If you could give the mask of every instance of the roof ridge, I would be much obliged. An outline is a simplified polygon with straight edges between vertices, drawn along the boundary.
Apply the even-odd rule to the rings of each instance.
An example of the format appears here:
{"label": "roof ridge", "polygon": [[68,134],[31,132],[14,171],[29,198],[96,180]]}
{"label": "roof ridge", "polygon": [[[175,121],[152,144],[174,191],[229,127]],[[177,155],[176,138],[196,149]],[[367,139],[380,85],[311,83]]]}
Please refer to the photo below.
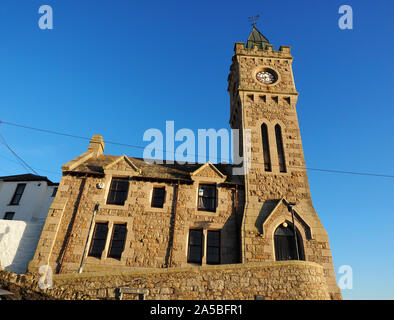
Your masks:
{"label": "roof ridge", "polygon": [[47,185],[54,185],[58,183],[53,182],[46,177],[47,176],[42,176],[30,173],[24,173],[26,174],[12,175],[6,176],[2,176],[1,175],[0,180],[7,182],[16,181],[45,181],[49,184]]}

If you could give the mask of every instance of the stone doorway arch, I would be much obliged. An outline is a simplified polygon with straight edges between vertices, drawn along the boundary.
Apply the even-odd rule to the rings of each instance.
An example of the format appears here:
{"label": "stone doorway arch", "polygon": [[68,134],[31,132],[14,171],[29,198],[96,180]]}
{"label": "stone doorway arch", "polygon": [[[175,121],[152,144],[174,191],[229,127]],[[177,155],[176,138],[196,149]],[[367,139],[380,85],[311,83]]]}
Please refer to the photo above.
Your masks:
{"label": "stone doorway arch", "polygon": [[275,255],[276,261],[295,260],[305,260],[305,256],[304,251],[302,238],[297,228],[296,229],[296,233],[298,249],[298,257],[297,255],[296,244],[294,234],[294,230],[293,226],[289,223],[284,222],[277,227],[274,233],[274,241]]}

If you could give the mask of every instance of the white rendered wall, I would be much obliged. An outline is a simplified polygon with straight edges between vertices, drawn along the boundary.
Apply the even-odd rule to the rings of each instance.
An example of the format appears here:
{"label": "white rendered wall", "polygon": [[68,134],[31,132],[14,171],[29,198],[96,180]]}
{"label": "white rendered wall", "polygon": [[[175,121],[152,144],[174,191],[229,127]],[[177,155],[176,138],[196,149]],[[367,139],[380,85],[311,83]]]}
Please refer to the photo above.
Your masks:
{"label": "white rendered wall", "polygon": [[[46,181],[30,181],[26,182],[0,182],[0,218],[1,220],[6,212],[15,212],[13,220],[19,220],[28,222],[36,220],[45,220],[50,206],[54,198],[51,197],[53,190],[56,186],[48,186]],[[19,205],[9,205],[17,186],[20,183],[25,183],[26,186],[20,201]]]}
{"label": "white rendered wall", "polygon": [[[18,273],[25,273],[29,262],[33,259],[36,247],[38,243],[49,209],[54,197],[51,197],[53,190],[56,186],[48,186],[46,181],[29,181],[27,182],[0,182],[0,265],[3,269]],[[20,205],[9,205],[16,189],[18,183],[27,183],[19,204]],[[6,212],[16,212],[12,220],[2,220]]]}

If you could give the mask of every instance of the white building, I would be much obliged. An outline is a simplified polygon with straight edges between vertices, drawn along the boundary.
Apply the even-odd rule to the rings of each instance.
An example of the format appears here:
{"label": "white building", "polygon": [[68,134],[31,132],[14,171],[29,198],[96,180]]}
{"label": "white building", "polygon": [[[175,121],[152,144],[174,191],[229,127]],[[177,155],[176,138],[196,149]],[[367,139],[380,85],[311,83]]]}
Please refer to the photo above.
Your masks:
{"label": "white building", "polygon": [[58,183],[53,183],[46,177],[30,174],[17,175],[0,177],[0,265],[3,269],[12,271],[16,273],[25,273],[27,269],[28,264],[32,259],[46,219],[51,204],[57,192]]}

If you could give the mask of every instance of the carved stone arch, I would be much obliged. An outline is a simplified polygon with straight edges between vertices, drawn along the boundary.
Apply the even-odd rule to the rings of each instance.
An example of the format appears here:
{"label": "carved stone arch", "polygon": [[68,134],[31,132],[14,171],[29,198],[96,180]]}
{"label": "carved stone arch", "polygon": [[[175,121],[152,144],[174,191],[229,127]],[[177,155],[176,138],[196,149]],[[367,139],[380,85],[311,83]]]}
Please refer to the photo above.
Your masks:
{"label": "carved stone arch", "polygon": [[[272,129],[272,126],[271,121],[267,118],[258,118],[260,119],[256,119],[256,130],[260,144],[260,148],[261,152],[263,151],[262,148],[262,139],[261,128],[264,123],[265,125],[266,123],[268,132],[269,134]],[[271,146],[271,139],[269,139],[270,144]]]}
{"label": "carved stone arch", "polygon": [[264,166],[264,171],[269,172],[273,171],[272,170],[272,156],[271,145],[272,143],[270,135],[270,125],[269,121],[264,119],[263,121],[259,121],[260,125],[259,129],[260,139],[259,138],[262,158]]}
{"label": "carved stone arch", "polygon": [[[278,124],[280,127],[282,132],[282,136],[283,142],[284,143],[285,138],[284,140],[285,135],[284,134],[286,127],[286,126],[280,119],[276,119],[270,123],[271,127],[270,129],[271,129],[275,137],[275,128]],[[275,140],[275,151],[277,147],[276,144],[276,138]],[[286,150],[285,151],[286,153]]]}
{"label": "carved stone arch", "polygon": [[[292,226],[291,216],[285,218],[277,216],[274,220],[271,221],[269,228],[267,228],[267,235],[273,242],[274,240],[274,234],[276,230],[279,226],[285,222],[290,226]],[[303,247],[305,247],[305,244],[308,239],[308,233],[305,229],[303,225],[298,219],[294,219],[294,222],[295,226],[299,233],[303,242]]]}
{"label": "carved stone arch", "polygon": [[[266,215],[266,217],[262,223],[262,230],[265,235],[269,237],[272,235],[273,230],[274,226],[275,228],[281,223],[286,220],[292,220],[291,214],[288,209],[288,205],[286,199],[282,198],[276,205],[269,214]],[[311,240],[312,236],[311,229],[307,221],[305,221],[298,212],[298,208],[294,208],[294,222],[296,226],[300,231],[302,235],[304,240]]]}
{"label": "carved stone arch", "polygon": [[277,124],[281,126],[282,129],[286,127],[286,125],[279,119],[274,119],[276,120],[272,121],[272,127],[274,128]]}
{"label": "carved stone arch", "polygon": [[292,221],[286,220],[274,228],[272,241],[273,245],[273,253],[276,261],[291,260],[305,260],[305,247],[303,238],[299,229],[297,225],[293,226]]}
{"label": "carved stone arch", "polygon": [[269,144],[269,148],[272,171],[274,173],[279,173],[278,160],[277,147],[276,143],[275,130],[275,125],[279,122],[275,119],[276,120],[270,120],[266,118],[262,118],[257,121],[258,125],[259,125],[258,129],[259,133],[259,140],[261,145],[260,149],[261,149],[262,160],[263,158],[263,154],[262,133],[261,126],[262,126],[264,122],[267,126]]}
{"label": "carved stone arch", "polygon": [[[268,129],[271,129],[272,127],[272,121],[267,118],[258,118],[260,119],[256,119],[256,126],[259,130],[263,124],[264,123],[266,124]],[[261,136],[260,137],[261,139]]]}
{"label": "carved stone arch", "polygon": [[[279,226],[285,222],[290,226],[292,226],[292,218],[291,214],[288,209],[288,202],[283,198],[278,201],[278,202],[263,219],[262,224],[262,231],[265,238],[269,240],[269,244],[271,253],[274,257],[276,256],[275,245],[275,239],[274,235],[276,230]],[[299,233],[300,237],[300,244],[302,244],[303,254],[305,256],[307,256],[307,241],[311,239],[311,229],[308,222],[299,214],[297,209],[294,209],[294,222],[296,229]]]}

